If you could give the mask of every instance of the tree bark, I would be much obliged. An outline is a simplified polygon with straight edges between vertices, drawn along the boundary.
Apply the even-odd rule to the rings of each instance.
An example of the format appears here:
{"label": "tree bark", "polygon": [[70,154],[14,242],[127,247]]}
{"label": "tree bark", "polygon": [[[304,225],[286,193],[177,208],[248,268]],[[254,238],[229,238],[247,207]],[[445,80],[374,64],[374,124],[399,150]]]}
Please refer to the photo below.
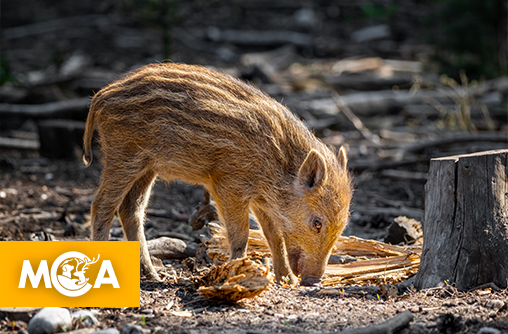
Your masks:
{"label": "tree bark", "polygon": [[434,287],[445,280],[460,290],[467,290],[488,283],[493,283],[500,287],[507,287],[508,271],[508,150],[497,150],[472,154],[432,159],[426,187],[424,230],[424,242],[420,268],[415,278],[415,287],[419,289]]}

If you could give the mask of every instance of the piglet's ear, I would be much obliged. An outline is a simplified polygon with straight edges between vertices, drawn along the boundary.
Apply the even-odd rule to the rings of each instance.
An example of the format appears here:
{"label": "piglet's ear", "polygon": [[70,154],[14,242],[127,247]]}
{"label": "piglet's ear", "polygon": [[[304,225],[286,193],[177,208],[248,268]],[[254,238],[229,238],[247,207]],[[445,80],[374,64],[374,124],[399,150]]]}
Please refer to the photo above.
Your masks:
{"label": "piglet's ear", "polygon": [[314,149],[312,149],[308,154],[301,166],[298,173],[298,179],[301,186],[309,190],[315,187],[319,186],[326,181],[326,165],[325,161],[323,157],[319,152]]}
{"label": "piglet's ear", "polygon": [[338,159],[339,167],[343,169],[344,170],[346,169],[347,161],[348,161],[346,151],[344,147],[342,146],[341,146],[338,153]]}

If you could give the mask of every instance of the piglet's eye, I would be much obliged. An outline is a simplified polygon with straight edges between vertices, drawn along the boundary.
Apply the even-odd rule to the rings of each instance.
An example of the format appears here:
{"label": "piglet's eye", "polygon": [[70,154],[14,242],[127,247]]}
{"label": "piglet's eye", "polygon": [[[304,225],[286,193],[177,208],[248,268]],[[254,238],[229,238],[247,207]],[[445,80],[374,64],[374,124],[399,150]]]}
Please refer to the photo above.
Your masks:
{"label": "piglet's eye", "polygon": [[313,219],[313,228],[316,229],[317,233],[319,233],[322,227],[322,223],[320,219],[316,217],[316,218]]}

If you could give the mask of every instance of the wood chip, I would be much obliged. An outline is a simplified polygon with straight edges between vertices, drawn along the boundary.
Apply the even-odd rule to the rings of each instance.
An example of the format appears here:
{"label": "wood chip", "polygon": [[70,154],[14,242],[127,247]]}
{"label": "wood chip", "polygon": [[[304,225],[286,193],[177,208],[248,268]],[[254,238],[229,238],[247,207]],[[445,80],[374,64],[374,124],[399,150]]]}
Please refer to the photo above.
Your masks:
{"label": "wood chip", "polygon": [[221,299],[234,302],[244,298],[251,298],[256,296],[268,289],[273,280],[268,269],[264,267],[259,263],[245,258],[240,259],[235,259],[221,265],[213,267],[209,272],[202,277],[198,279],[197,284],[200,286],[198,292],[207,298]]}
{"label": "wood chip", "polygon": [[180,311],[172,311],[169,313],[175,316],[182,317],[191,317],[193,315],[191,311],[187,310],[184,310]]}

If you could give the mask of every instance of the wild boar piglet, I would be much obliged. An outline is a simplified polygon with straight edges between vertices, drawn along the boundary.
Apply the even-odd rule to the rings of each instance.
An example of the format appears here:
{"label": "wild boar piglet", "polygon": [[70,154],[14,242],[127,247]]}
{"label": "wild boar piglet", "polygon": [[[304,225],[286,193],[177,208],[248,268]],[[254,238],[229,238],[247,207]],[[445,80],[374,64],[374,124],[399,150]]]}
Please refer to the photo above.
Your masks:
{"label": "wild boar piglet", "polygon": [[226,226],[232,258],[245,257],[249,232],[249,209],[253,212],[261,227],[271,250],[276,278],[289,277],[292,283],[297,283],[300,274],[302,285],[318,284],[324,272],[331,249],[347,224],[352,190],[345,149],[341,147],[336,154],[318,139],[285,107],[255,87],[229,75],[199,66],[169,63],[147,65],[129,73],[121,79],[106,86],[93,97],[84,135],[84,160],[87,165],[92,161],[91,145],[94,126],[98,130],[103,168],[101,182],[91,207],[93,240],[108,240],[112,219],[117,211],[127,240],[141,241],[140,261],[143,272],[155,279],[159,278],[151,263],[143,229],[144,213],[153,183],[157,176],[164,180],[179,180],[202,185],[211,193],[217,204],[220,219]]}

